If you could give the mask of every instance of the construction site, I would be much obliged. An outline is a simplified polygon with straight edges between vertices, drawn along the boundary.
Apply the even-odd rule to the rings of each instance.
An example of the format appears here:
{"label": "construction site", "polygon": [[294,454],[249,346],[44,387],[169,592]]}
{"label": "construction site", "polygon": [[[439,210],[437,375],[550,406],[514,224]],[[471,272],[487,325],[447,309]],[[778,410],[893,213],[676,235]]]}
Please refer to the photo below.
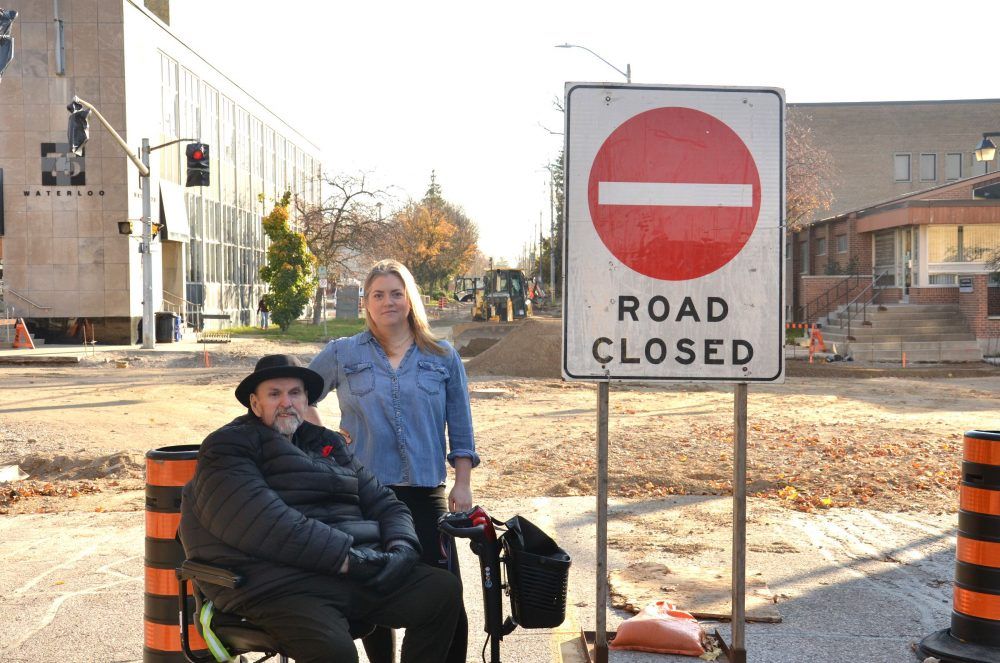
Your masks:
{"label": "construction site", "polygon": [[[892,363],[809,361],[802,348],[789,348],[786,383],[754,386],[749,393],[747,648],[750,661],[864,661],[873,663],[921,660],[916,645],[932,632],[949,627],[964,432],[996,429],[1000,369],[985,363]],[[264,353],[289,352],[307,362],[323,346],[235,337],[225,344],[170,343],[148,352],[132,347],[53,346],[2,351],[4,390],[0,390],[2,586],[4,625],[0,631],[0,658],[6,661],[140,661],[143,656],[144,455],[151,449],[200,442],[207,433],[242,413],[231,391]],[[504,661],[588,660],[581,649],[580,631],[593,630],[595,609],[595,386],[560,379],[561,320],[545,313],[513,322],[471,322],[466,306],[452,305],[433,320],[433,330],[456,345],[467,366],[477,446],[484,462],[473,474],[474,500],[498,519],[524,515],[547,530],[573,556],[565,623],[558,628],[516,631],[503,640]],[[651,601],[668,601],[700,618],[706,632],[727,633],[733,448],[732,387],[723,385],[615,384],[610,395],[608,582],[610,630]],[[461,545],[473,644],[481,640],[482,610],[474,581],[477,560]],[[686,660],[680,657],[611,650],[611,661]],[[338,421],[336,400],[328,399],[319,406],[325,420]]]}

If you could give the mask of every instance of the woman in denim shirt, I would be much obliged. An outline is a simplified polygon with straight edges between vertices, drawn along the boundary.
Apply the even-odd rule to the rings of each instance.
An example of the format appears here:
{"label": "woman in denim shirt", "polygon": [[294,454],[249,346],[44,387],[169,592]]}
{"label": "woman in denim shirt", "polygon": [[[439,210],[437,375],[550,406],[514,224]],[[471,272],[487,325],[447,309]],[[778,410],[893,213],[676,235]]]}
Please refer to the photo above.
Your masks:
{"label": "woman in denim shirt", "polygon": [[[335,389],[341,412],[341,429],[349,434],[356,458],[410,508],[423,551],[422,561],[460,573],[452,539],[440,535],[435,524],[440,515],[449,511],[463,511],[472,508],[471,471],[479,462],[474,441],[466,376],[460,357],[451,345],[432,336],[416,283],[405,266],[391,259],[378,262],[365,279],[364,294],[367,330],[352,337],[331,340],[308,366],[324,377],[325,387],[320,400]],[[392,661],[392,631],[380,629],[363,641],[370,660]],[[467,617],[463,608],[447,663],[465,663],[468,632]],[[446,460],[455,469],[455,482],[449,494],[445,494]],[[314,409],[312,415],[318,423],[318,414]]]}

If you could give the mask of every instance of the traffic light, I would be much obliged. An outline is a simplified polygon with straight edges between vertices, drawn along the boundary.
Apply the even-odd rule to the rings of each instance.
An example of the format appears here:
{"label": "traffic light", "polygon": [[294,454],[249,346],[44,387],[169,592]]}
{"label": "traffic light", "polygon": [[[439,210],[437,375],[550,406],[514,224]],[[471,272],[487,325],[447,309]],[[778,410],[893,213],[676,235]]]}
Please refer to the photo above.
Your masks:
{"label": "traffic light", "polygon": [[209,145],[201,143],[191,143],[186,146],[187,170],[186,187],[199,186],[210,186],[209,157]]}
{"label": "traffic light", "polygon": [[83,147],[89,138],[89,119],[90,109],[86,108],[79,102],[74,100],[67,107],[70,114],[68,123],[67,136],[70,151],[77,156],[82,156]]}

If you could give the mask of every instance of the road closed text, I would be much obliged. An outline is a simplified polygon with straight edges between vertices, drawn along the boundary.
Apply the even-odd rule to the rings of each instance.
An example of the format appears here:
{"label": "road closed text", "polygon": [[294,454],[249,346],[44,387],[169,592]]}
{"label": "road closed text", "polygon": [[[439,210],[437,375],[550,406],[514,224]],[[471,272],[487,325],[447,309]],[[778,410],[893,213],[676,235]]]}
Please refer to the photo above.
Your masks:
{"label": "road closed text", "polygon": [[[729,306],[724,298],[712,296],[696,301],[689,296],[674,302],[658,294],[645,299],[630,295],[620,295],[617,299],[618,307],[617,320],[625,324],[633,322],[647,332],[651,329],[650,321],[663,333],[634,336],[626,334],[617,338],[599,337],[592,342],[592,357],[602,365],[617,364],[659,364],[673,362],[682,365],[746,365],[754,356],[753,344],[743,339],[722,337],[713,332],[713,326],[725,320],[729,313]],[[673,323],[685,323],[685,330],[690,331],[690,322],[704,327],[704,332],[696,338],[671,336],[669,332]]]}

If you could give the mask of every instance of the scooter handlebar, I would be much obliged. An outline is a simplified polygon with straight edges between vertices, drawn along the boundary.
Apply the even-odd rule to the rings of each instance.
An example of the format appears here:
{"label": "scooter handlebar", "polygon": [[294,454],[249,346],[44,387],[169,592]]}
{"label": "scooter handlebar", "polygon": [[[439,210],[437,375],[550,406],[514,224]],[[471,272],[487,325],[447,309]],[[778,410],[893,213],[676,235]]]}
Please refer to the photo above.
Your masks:
{"label": "scooter handlebar", "polygon": [[492,519],[482,507],[476,506],[468,511],[447,513],[441,516],[438,521],[439,530],[454,537],[471,539],[475,541],[496,540],[496,533],[493,527]]}
{"label": "scooter handlebar", "polygon": [[446,534],[450,535],[457,538],[467,538],[477,541],[481,541],[485,539],[485,525],[480,524],[470,527],[458,527],[443,521],[438,524],[439,530]]}

